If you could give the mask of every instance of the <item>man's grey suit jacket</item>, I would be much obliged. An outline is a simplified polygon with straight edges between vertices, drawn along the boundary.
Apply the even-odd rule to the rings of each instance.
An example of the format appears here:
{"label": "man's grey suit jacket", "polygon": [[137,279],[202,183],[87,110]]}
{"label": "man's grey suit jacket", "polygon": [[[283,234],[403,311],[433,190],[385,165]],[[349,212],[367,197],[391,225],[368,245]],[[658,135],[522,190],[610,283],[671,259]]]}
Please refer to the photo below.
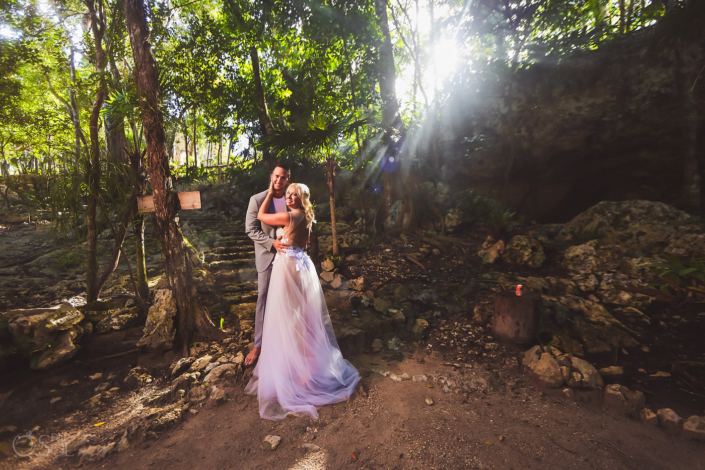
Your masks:
{"label": "man's grey suit jacket", "polygon": [[[277,251],[273,247],[273,243],[276,238],[276,228],[262,222],[257,219],[259,208],[266,198],[268,189],[252,196],[249,202],[246,217],[246,233],[255,243],[255,259],[257,271],[262,272],[266,270],[270,265]],[[267,211],[269,213],[275,213],[273,201]]]}

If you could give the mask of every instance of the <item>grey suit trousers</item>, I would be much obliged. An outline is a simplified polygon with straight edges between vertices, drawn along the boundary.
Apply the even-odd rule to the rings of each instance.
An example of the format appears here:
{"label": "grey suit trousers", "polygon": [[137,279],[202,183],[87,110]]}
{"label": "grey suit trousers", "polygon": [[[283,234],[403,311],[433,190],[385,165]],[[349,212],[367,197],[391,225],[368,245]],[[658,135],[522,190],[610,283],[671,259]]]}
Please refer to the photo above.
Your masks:
{"label": "grey suit trousers", "polygon": [[254,347],[261,348],[262,338],[263,324],[266,306],[268,290],[272,271],[272,264],[270,264],[268,268],[261,272],[258,272],[258,297],[256,306],[255,321]]}

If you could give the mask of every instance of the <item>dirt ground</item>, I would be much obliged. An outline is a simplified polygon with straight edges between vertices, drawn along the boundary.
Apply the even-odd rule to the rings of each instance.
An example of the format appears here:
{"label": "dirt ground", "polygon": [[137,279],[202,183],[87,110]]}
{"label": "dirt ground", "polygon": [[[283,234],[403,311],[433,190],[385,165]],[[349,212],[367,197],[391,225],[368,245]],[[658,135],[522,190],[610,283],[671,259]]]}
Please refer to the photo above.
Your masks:
{"label": "dirt ground", "polygon": [[[420,468],[517,469],[705,469],[705,448],[702,443],[686,440],[622,415],[613,415],[590,403],[577,404],[563,398],[560,391],[544,393],[529,384],[509,387],[507,383],[522,382],[522,374],[516,370],[503,371],[498,390],[486,393],[446,393],[436,384],[408,380],[397,382],[372,371],[436,375],[451,371],[438,355],[405,353],[404,360],[387,362],[384,354],[363,354],[351,359],[363,376],[363,392],[355,394],[349,402],[320,407],[318,420],[291,417],[277,423],[260,419],[255,397],[244,395],[242,391],[248,373],[229,389],[230,400],[218,408],[204,407],[164,434],[106,458],[103,462],[83,464],[82,468],[159,469],[203,469],[224,468],[253,469]],[[75,468],[76,461],[62,456],[51,459],[35,456],[22,461],[0,462],[1,468]],[[283,440],[276,450],[263,450],[262,441],[266,435],[279,435]],[[118,419],[107,413],[94,417],[94,421]],[[307,450],[301,446],[308,443],[318,446],[321,450]],[[82,432],[92,432],[89,422],[83,424]],[[431,406],[426,403],[427,398],[434,400]]]}
{"label": "dirt ground", "polygon": [[[577,403],[566,398],[560,390],[540,391],[516,367],[507,369],[502,360],[519,356],[524,349],[510,348],[495,357],[469,353],[482,351],[483,342],[461,353],[443,345],[453,323],[468,324],[472,303],[466,312],[445,316],[432,326],[427,343],[447,356],[408,344],[404,352],[364,353],[348,357],[362,374],[363,391],[347,402],[320,408],[320,419],[290,418],[277,423],[259,419],[256,398],[242,394],[249,373],[228,387],[229,400],[219,407],[193,407],[178,424],[97,463],[80,463],[59,453],[54,457],[39,447],[30,458],[18,459],[7,445],[8,435],[0,435],[0,469],[88,468],[165,469],[261,468],[266,469],[408,468],[585,469],[705,469],[705,443],[687,440],[623,415],[601,410],[599,395],[585,392]],[[144,410],[143,399],[172,383],[156,373],[154,384],[129,392],[121,382],[129,370],[137,365],[164,370],[177,358],[169,355],[156,359],[138,355],[134,347],[143,330],[139,327],[86,338],[78,355],[70,362],[50,371],[36,372],[20,366],[4,372],[0,383],[0,427],[13,424],[21,434],[38,426],[34,435],[60,436],[67,442],[79,435],[96,434],[96,444],[106,444],[123,425]],[[588,357],[598,368],[618,364],[626,369],[621,383],[646,394],[648,408],[670,407],[684,417],[705,412],[705,400],[701,389],[688,387],[704,378],[702,367],[686,370],[683,364],[705,359],[705,319],[698,303],[675,307],[657,304],[647,313],[652,320],[649,325],[630,324],[648,350],[633,348],[620,354]],[[39,306],[80,293],[83,284],[79,266],[55,271],[36,265],[34,252],[45,243],[46,252],[61,253],[41,230],[18,228],[0,241],[15,250],[0,281],[3,291],[1,307],[10,308]],[[478,277],[482,269],[457,252],[443,252],[423,275],[413,263],[396,262],[404,248],[394,242],[381,244],[347,266],[354,274],[370,277],[376,289],[390,282],[422,282],[437,289],[452,289],[460,280]],[[499,380],[489,391],[446,393],[437,381],[395,381],[374,371],[441,377],[454,372],[495,376]],[[121,388],[109,405],[94,412],[86,409],[84,402],[94,396],[96,386],[105,379]],[[126,292],[126,271],[120,269],[110,287],[113,296]],[[283,439],[277,450],[264,450],[261,443],[266,435],[278,435]],[[670,378],[654,378],[652,372],[669,371]],[[313,444],[320,449],[305,449],[303,444]],[[496,270],[509,272],[510,267],[498,266]],[[89,378],[102,372],[102,380]],[[534,271],[516,274],[538,275]]]}

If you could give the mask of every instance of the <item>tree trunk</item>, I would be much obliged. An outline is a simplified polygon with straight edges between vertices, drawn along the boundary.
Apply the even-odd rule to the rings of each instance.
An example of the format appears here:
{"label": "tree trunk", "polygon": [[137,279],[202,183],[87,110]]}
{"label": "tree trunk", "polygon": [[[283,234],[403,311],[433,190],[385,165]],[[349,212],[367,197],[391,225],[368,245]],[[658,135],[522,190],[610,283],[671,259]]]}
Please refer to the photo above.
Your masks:
{"label": "tree trunk", "polygon": [[197,155],[197,135],[196,122],[197,120],[196,111],[194,108],[193,130],[192,136],[193,144],[194,167],[195,168],[197,168],[198,164]]}
{"label": "tree trunk", "polygon": [[379,56],[379,75],[380,93],[383,105],[382,112],[382,124],[386,133],[391,134],[394,132],[400,123],[398,103],[396,97],[395,88],[396,74],[393,51],[393,47],[389,28],[387,10],[387,0],[375,0],[375,6],[377,17],[377,22],[382,32],[382,41],[380,45]]}
{"label": "tree trunk", "polygon": [[218,175],[219,182],[222,174],[222,170],[221,165],[222,156],[223,138],[222,133],[220,133],[219,138],[219,142],[217,155]]}
{"label": "tree trunk", "polygon": [[133,231],[135,235],[137,285],[138,295],[145,300],[149,298],[149,289],[147,280],[144,243],[144,231],[146,218],[145,214],[138,214],[136,218],[133,221]]}
{"label": "tree trunk", "polygon": [[[115,164],[125,164],[129,163],[126,153],[127,145],[127,140],[124,128],[124,118],[118,119],[112,116],[111,120],[105,118],[106,143],[109,161]],[[119,88],[122,89],[120,74],[113,60],[109,60],[109,64],[110,72],[113,79],[118,85]]]}
{"label": "tree trunk", "polygon": [[685,46],[681,43],[676,46],[675,52],[676,64],[675,72],[678,90],[683,100],[685,112],[684,120],[683,157],[683,178],[682,197],[687,209],[692,212],[699,212],[701,205],[701,187],[700,166],[698,154],[698,140],[697,136],[698,122],[698,112],[694,94],[696,82],[691,84],[685,68],[684,58],[685,54]]}
{"label": "tree trunk", "polygon": [[143,0],[124,0],[125,19],[132,48],[136,72],[136,80],[145,132],[150,180],[153,190],[155,213],[166,266],[167,277],[177,305],[177,334],[175,345],[183,356],[188,354],[190,345],[194,340],[209,340],[221,338],[225,335],[212,323],[205,308],[198,297],[192,274],[192,266],[185,248],[182,234],[177,221],[178,198],[172,190],[170,170],[166,153],[166,142],[159,100],[159,84],[155,61],[152,55],[145,9]]}
{"label": "tree trunk", "polygon": [[331,218],[331,234],[333,246],[333,254],[338,255],[340,254],[338,242],[335,212],[335,196],[334,192],[335,172],[335,160],[329,156],[326,160],[327,179],[327,183],[329,191],[330,208]]}
{"label": "tree trunk", "polygon": [[[149,288],[147,282],[146,267],[144,245],[144,230],[146,218],[146,214],[138,214],[133,220],[133,231],[135,235],[135,248],[137,279],[137,293],[145,302],[149,295]],[[130,156],[130,163],[133,187],[133,193],[136,197],[146,194],[146,179],[143,172],[143,158],[139,151],[135,151]]]}
{"label": "tree trunk", "polygon": [[629,32],[632,28],[632,19],[634,8],[634,6],[635,0],[630,0],[629,5],[627,10],[626,27],[626,32]]}
{"label": "tree trunk", "polygon": [[[401,123],[395,89],[396,74],[394,61],[393,48],[390,34],[387,11],[387,0],[375,0],[376,20],[382,34],[382,41],[379,45],[379,77],[380,93],[383,105],[382,112],[382,124],[385,135],[382,142],[388,146],[392,144],[392,138],[399,128]],[[398,171],[393,173],[385,171],[383,175],[383,195],[377,213],[376,219],[379,227],[384,221],[392,204],[394,185],[394,176]]]}
{"label": "tree trunk", "polygon": [[[101,170],[99,133],[100,113],[106,94],[106,84],[104,78],[100,78],[97,87],[96,95],[91,112],[89,124],[90,146],[90,159],[87,173],[89,193],[87,212],[87,303],[94,302],[98,298],[97,231],[97,207],[101,184]],[[95,58],[95,68],[100,77],[105,71],[107,55],[103,47],[102,42],[105,30],[105,16],[100,2],[96,11],[94,0],[89,0],[85,3],[88,7],[91,19],[91,28],[94,36]]]}
{"label": "tree trunk", "polygon": [[75,172],[79,172],[79,162],[81,151],[81,143],[82,131],[80,125],[78,109],[75,91],[76,83],[76,77],[74,61],[74,51],[73,46],[71,46],[70,57],[70,63],[72,87],[69,90],[69,95],[72,114],[72,120],[74,128],[75,138],[75,154],[76,152],[74,167]]}
{"label": "tree trunk", "polygon": [[122,246],[126,237],[128,228],[131,224],[131,222],[137,209],[137,198],[133,195],[127,206],[118,231],[112,251],[110,263],[106,266],[97,282],[96,289],[96,297],[99,297],[102,290],[106,282],[118,266]]}
{"label": "tree trunk", "polygon": [[[258,52],[256,46],[251,46],[249,50],[252,64],[255,88],[255,94],[258,104],[260,125],[260,129],[264,138],[274,135],[274,128],[271,119],[269,115],[265,96],[261,79]],[[263,149],[265,164],[268,170],[273,171],[275,162],[266,146]]]}

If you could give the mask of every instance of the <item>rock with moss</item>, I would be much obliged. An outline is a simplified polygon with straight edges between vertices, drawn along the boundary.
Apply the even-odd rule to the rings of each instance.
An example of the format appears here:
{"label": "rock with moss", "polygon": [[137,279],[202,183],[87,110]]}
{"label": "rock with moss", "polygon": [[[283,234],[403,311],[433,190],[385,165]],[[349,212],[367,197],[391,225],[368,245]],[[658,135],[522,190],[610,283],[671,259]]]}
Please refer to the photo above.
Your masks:
{"label": "rock with moss", "polygon": [[150,307],[147,318],[143,336],[138,343],[138,347],[148,350],[163,352],[172,348],[176,331],[174,321],[177,311],[176,301],[171,290],[167,289],[155,291],[155,297],[154,304]]}
{"label": "rock with moss", "polygon": [[521,266],[527,266],[537,268],[543,264],[546,258],[542,245],[537,240],[524,235],[517,235],[512,238],[505,248],[504,259],[513,264]]}
{"label": "rock with moss", "polygon": [[456,208],[451,208],[446,215],[444,221],[445,225],[445,229],[449,232],[454,232],[461,228],[463,224],[463,220],[464,216],[461,210]]}
{"label": "rock with moss", "polygon": [[134,327],[138,325],[139,313],[139,309],[135,307],[128,309],[124,308],[113,312],[110,316],[108,316],[96,324],[95,328],[95,332],[101,334],[107,333],[113,331],[119,331]]}
{"label": "rock with moss", "polygon": [[557,240],[574,244],[578,244],[590,240],[599,239],[604,242],[621,245],[629,250],[645,253],[663,249],[679,226],[689,218],[688,214],[669,205],[659,202],[639,200],[629,201],[604,201],[599,203],[580,214],[565,225],[557,236]]}
{"label": "rock with moss", "polygon": [[505,244],[503,240],[495,241],[492,236],[488,236],[484,243],[481,245],[480,249],[477,254],[480,258],[483,264],[493,264],[501,257],[505,250]]}
{"label": "rock with moss", "polygon": [[608,352],[620,347],[635,346],[636,342],[624,325],[618,320],[601,304],[581,297],[569,295],[558,297],[545,296],[543,300],[543,314],[541,320],[540,331],[562,339],[563,347],[576,355]]}

